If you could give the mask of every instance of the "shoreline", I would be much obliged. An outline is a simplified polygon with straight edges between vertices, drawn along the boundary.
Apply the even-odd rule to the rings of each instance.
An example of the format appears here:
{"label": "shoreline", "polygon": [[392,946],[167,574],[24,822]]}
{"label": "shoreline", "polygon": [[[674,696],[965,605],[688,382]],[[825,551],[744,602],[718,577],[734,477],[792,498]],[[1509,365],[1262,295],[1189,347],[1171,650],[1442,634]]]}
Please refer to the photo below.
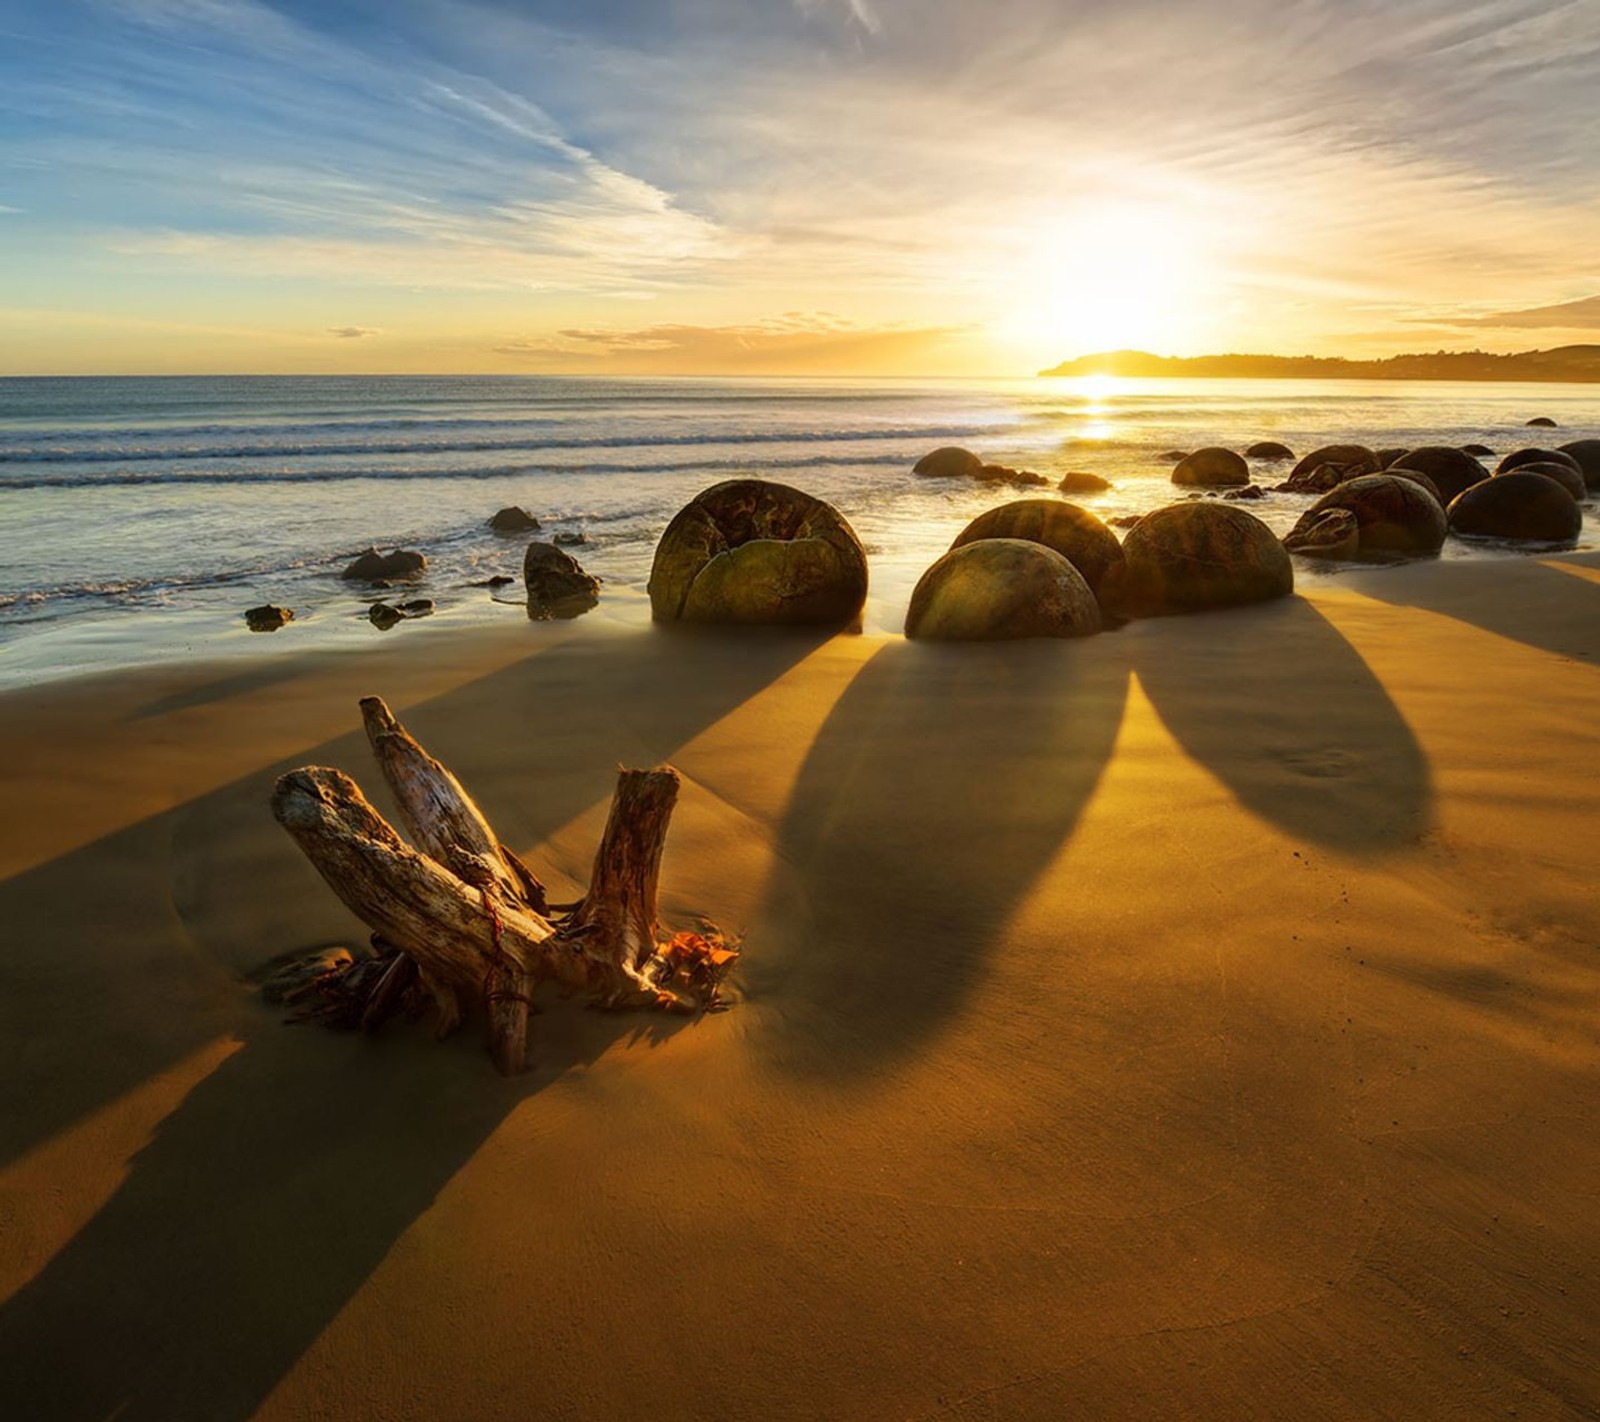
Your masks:
{"label": "shoreline", "polygon": [[[0,1026],[13,1105],[0,1120],[0,1374],[28,1416],[547,1416],[1126,1416],[1130,1397],[1153,1415],[1568,1415],[1600,1403],[1586,1358],[1600,1296],[1593,1008],[1600,998],[1589,778],[1600,676],[1600,554],[1499,564],[1411,564],[1248,609],[1146,621],[1087,640],[936,647],[886,635],[698,635],[589,620],[337,655],[181,666],[0,694],[8,816],[0,825]],[[745,941],[734,1009],[696,1023],[656,1024],[542,1004],[527,1077],[495,1078],[473,1026],[444,1044],[404,1027],[375,1038],[285,1027],[249,983],[277,954],[359,932],[267,812],[274,775],[308,761],[344,767],[382,802],[355,704],[379,692],[561,896],[585,880],[617,765],[675,764],[685,782],[662,868],[663,915],[677,927],[706,915]]]}

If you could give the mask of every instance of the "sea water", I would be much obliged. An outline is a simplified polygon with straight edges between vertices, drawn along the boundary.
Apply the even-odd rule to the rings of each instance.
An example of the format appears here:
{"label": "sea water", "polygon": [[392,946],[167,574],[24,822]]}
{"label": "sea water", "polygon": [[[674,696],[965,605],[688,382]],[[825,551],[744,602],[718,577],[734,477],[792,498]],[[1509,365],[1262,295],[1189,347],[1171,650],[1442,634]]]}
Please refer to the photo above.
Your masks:
{"label": "sea water", "polygon": [[[1103,474],[1114,488],[1074,499],[1104,518],[1148,511],[1185,494],[1171,485],[1165,451],[1279,440],[1298,452],[1344,440],[1380,447],[1481,442],[1499,453],[1600,435],[1600,387],[1517,384],[1059,379],[981,381],[314,376],[0,379],[0,686],[168,658],[340,645],[354,649],[408,633],[407,625],[382,633],[364,615],[377,594],[337,576],[352,555],[371,544],[422,549],[431,561],[426,578],[402,595],[433,598],[440,619],[462,625],[519,617],[519,583],[498,596],[479,584],[498,572],[518,577],[526,538],[494,535],[486,521],[500,506],[520,504],[542,521],[541,538],[582,534],[574,553],[630,617],[648,618],[643,592],[656,539],[674,512],[702,487],[743,473],[793,484],[838,505],[865,543],[873,570],[866,629],[898,632],[915,578],[982,509],[1034,492],[912,476],[912,464],[930,449],[952,443],[1056,481],[1070,469]],[[245,630],[242,610],[267,601],[295,608],[296,621],[270,637]],[[1283,533],[1312,500],[1276,494],[1244,506]],[[1522,556],[1450,540],[1446,557]],[[1279,483],[1287,466],[1256,465],[1256,483]],[[1558,431],[1524,428],[1533,415],[1556,419]],[[1331,575],[1301,561],[1302,578]],[[1579,546],[1595,541],[1589,516]]]}

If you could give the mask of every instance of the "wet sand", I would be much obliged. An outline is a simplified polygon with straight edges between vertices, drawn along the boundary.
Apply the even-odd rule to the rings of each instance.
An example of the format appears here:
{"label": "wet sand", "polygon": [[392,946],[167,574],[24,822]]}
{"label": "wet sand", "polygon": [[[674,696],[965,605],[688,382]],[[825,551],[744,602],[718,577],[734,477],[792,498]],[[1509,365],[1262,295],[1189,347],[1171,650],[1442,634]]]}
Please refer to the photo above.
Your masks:
{"label": "wet sand", "polygon": [[[594,620],[401,642],[356,660],[327,655],[117,674],[1,696],[0,1045],[0,1412],[37,1419],[544,1418],[1549,1418],[1600,1415],[1600,1071],[1594,772],[1600,667],[1600,555],[1556,559],[1418,566],[1308,583],[1306,597],[1205,618],[1152,621],[1079,643],[935,648],[891,637],[681,636]],[[690,1024],[549,1008],[535,1020],[530,1073],[500,1081],[472,1027],[445,1045],[401,1029],[374,1040],[283,1026],[247,979],[278,953],[360,934],[265,808],[274,775],[304,762],[345,767],[382,803],[354,702],[382,693],[558,891],[584,880],[617,764],[674,763],[686,782],[663,868],[664,912],[676,924],[705,914],[746,939],[735,1010]]]}

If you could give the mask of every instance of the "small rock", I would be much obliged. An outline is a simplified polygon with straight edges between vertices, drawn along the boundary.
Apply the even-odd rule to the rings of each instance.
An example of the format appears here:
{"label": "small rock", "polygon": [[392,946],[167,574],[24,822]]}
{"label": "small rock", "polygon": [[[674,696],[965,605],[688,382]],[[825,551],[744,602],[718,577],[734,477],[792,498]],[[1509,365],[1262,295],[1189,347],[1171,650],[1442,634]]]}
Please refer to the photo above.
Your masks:
{"label": "small rock", "polygon": [[524,562],[524,581],[527,592],[528,616],[535,620],[575,617],[597,605],[600,579],[586,573],[576,560],[550,543],[536,542],[529,543]]}
{"label": "small rock", "polygon": [[586,545],[588,541],[586,534],[580,531],[578,532],[561,532],[554,535],[553,543],[557,546],[577,546]]}
{"label": "small rock", "polygon": [[1552,418],[1540,416],[1529,419],[1526,423],[1525,427],[1534,428],[1558,428],[1557,422]]}
{"label": "small rock", "polygon": [[498,574],[485,579],[475,581],[467,585],[473,587],[498,588],[512,583],[516,580],[512,576],[504,574]]}
{"label": "small rock", "polygon": [[1248,458],[1266,461],[1278,461],[1291,460],[1295,458],[1292,450],[1284,444],[1274,441],[1262,441],[1251,445],[1245,452]]}
{"label": "small rock", "polygon": [[1254,484],[1243,487],[1229,490],[1224,493],[1223,497],[1229,500],[1256,500],[1265,496],[1266,490],[1262,487]]}
{"label": "small rock", "polygon": [[244,615],[248,628],[253,632],[269,632],[276,631],[295,616],[293,610],[268,604],[246,610]]}
{"label": "small rock", "polygon": [[1480,443],[1473,443],[1460,446],[1462,452],[1478,458],[1492,457],[1494,451],[1489,447]]}
{"label": "small rock", "polygon": [[388,630],[405,619],[405,614],[397,608],[381,602],[371,604],[368,610],[368,616],[373,625],[381,630]]}
{"label": "small rock", "polygon": [[984,464],[975,477],[982,483],[1002,483],[1015,486],[1025,486],[1044,485],[1049,482],[1043,476],[1031,471],[1019,470],[999,464]]}
{"label": "small rock", "polygon": [[359,555],[346,567],[341,576],[346,580],[376,582],[380,580],[415,577],[424,572],[427,566],[427,559],[422,553],[411,550],[396,549],[385,555],[372,546]]}
{"label": "small rock", "polygon": [[514,533],[538,531],[542,527],[538,519],[519,506],[508,506],[495,513],[488,522],[488,526],[494,531],[502,533]]}
{"label": "small rock", "polygon": [[421,617],[431,615],[435,610],[435,604],[432,599],[422,598],[398,604],[399,611],[409,618]]}
{"label": "small rock", "polygon": [[1065,474],[1057,486],[1060,491],[1071,493],[1086,493],[1101,492],[1113,488],[1111,482],[1096,474],[1080,471],[1072,471]]}
{"label": "small rock", "polygon": [[1137,525],[1144,515],[1134,514],[1114,516],[1106,520],[1107,524],[1114,527],[1129,529]]}
{"label": "small rock", "polygon": [[1162,462],[1177,463],[1189,457],[1189,452],[1180,450],[1168,450],[1156,456],[1157,461]]}

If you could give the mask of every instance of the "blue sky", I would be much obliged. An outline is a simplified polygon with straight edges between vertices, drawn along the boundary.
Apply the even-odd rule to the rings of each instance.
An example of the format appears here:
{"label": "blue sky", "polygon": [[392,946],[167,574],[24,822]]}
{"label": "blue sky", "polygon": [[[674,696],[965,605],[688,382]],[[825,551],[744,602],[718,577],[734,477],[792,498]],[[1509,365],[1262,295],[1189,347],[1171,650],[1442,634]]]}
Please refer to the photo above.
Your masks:
{"label": "blue sky", "polygon": [[0,370],[461,369],[1015,372],[1106,345],[1358,352],[1478,345],[1505,350],[1599,338],[1600,3],[1287,0],[935,3],[931,0],[613,0],[276,4],[262,0],[0,0]]}

